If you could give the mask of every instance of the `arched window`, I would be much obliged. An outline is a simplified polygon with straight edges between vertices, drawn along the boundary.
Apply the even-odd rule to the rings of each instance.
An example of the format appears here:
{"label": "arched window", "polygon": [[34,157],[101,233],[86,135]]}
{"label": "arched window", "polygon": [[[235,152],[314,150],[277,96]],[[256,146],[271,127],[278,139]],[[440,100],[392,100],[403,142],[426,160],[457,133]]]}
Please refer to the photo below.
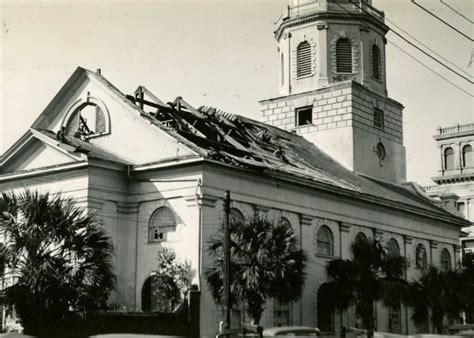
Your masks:
{"label": "arched window", "polygon": [[372,75],[374,79],[380,80],[381,78],[381,56],[380,49],[375,43],[372,47]]}
{"label": "arched window", "polygon": [[391,257],[395,257],[400,256],[400,251],[398,243],[394,238],[393,238],[388,241],[387,246],[388,256]]}
{"label": "arched window", "polygon": [[311,48],[310,44],[306,41],[302,41],[297,47],[297,77],[300,77],[310,75],[312,70],[311,53]]}
{"label": "arched window", "polygon": [[416,249],[416,267],[420,269],[425,269],[427,266],[427,253],[425,248],[423,244],[419,243]]}
{"label": "arched window", "polygon": [[333,301],[334,303],[333,295],[329,289],[328,291],[328,284],[325,283],[321,285],[318,291],[317,298],[317,324],[319,329],[323,332],[333,332],[335,328],[334,323],[334,306],[332,306]]}
{"label": "arched window", "polygon": [[149,242],[157,242],[166,241],[169,233],[176,230],[176,222],[175,217],[173,213],[170,208],[166,207],[161,207],[155,211],[152,215],[150,219],[149,226]]}
{"label": "arched window", "polygon": [[354,243],[358,243],[363,241],[367,241],[368,240],[366,235],[364,233],[360,232],[356,235],[354,242]]}
{"label": "arched window", "polygon": [[447,271],[451,270],[451,259],[450,254],[448,250],[444,248],[445,249],[442,249],[440,257],[440,266],[442,271]]}
{"label": "arched window", "polygon": [[472,146],[468,145],[467,145],[462,148],[462,155],[463,163],[463,167],[470,167],[474,166],[474,159],[473,155]]}
{"label": "arched window", "polygon": [[319,229],[317,233],[317,253],[323,255],[329,256],[333,256],[334,254],[334,243],[333,236],[331,231],[327,226],[323,225]]}
{"label": "arched window", "polygon": [[101,108],[102,105],[106,110],[105,106],[95,102],[99,101],[90,99],[88,102],[78,102],[70,108],[72,111],[68,113],[63,124],[65,134],[70,136],[79,137],[87,137],[103,135],[108,133],[109,126],[108,113]]}
{"label": "arched window", "polygon": [[230,222],[237,223],[243,222],[244,221],[244,217],[242,213],[239,210],[235,208],[231,208],[230,211],[229,218]]}
{"label": "arched window", "polygon": [[285,80],[285,74],[284,59],[284,55],[282,52],[281,57],[281,84],[283,87]]}
{"label": "arched window", "polygon": [[453,148],[449,147],[444,150],[444,166],[445,170],[449,170],[454,169],[454,153]]}
{"label": "arched window", "polygon": [[352,48],[350,40],[346,38],[339,38],[336,44],[336,68],[338,73],[352,73]]}

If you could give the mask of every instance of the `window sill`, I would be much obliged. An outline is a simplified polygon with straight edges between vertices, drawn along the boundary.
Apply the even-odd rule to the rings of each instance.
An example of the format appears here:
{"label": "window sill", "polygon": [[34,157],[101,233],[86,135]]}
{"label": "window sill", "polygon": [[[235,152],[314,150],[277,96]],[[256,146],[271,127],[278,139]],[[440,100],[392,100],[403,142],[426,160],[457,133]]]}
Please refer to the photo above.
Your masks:
{"label": "window sill", "polygon": [[165,242],[167,241],[165,240],[158,240],[156,241],[148,241],[148,243],[146,244],[151,245],[159,244]]}
{"label": "window sill", "polygon": [[302,76],[298,76],[297,75],[296,80],[306,79],[314,76],[316,74],[312,73],[311,74]]}

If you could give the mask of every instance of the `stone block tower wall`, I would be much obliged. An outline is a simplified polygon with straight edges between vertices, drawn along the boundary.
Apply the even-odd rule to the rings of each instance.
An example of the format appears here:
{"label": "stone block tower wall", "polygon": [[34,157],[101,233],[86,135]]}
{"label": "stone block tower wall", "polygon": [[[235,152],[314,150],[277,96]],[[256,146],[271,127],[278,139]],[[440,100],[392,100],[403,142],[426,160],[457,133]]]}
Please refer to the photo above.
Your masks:
{"label": "stone block tower wall", "polygon": [[[318,146],[332,157],[351,170],[392,182],[403,182],[406,176],[405,167],[405,149],[403,145],[402,118],[402,105],[395,101],[380,95],[375,94],[360,84],[350,81],[345,81],[329,87],[309,92],[279,97],[261,101],[262,109],[262,122],[290,131],[300,134]],[[295,126],[298,109],[310,107],[312,114],[312,123],[307,125]],[[382,110],[384,117],[384,128],[374,126],[374,109]],[[385,149],[385,156],[382,160],[377,152],[377,146],[380,142]]]}
{"label": "stone block tower wall", "polygon": [[275,37],[279,45],[278,52],[280,63],[279,96],[261,101],[263,122],[288,130],[293,130],[313,142],[337,161],[354,171],[394,183],[403,183],[406,178],[406,164],[403,138],[402,105],[388,97],[386,88],[385,37],[388,28],[384,23],[384,13],[372,7],[370,1],[361,0],[355,4],[349,1],[317,0],[292,0],[286,11],[276,24]]}

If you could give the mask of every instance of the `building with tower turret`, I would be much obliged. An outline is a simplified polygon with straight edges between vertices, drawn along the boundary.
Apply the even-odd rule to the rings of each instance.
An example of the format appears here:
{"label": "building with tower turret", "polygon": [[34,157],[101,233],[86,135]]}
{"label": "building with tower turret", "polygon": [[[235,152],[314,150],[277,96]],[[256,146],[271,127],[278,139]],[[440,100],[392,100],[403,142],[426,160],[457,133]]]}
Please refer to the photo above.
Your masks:
{"label": "building with tower turret", "polygon": [[[224,206],[226,191],[230,193],[230,218],[239,219],[257,214],[276,222],[284,222],[293,228],[298,244],[307,254],[306,281],[301,299],[287,304],[267,298],[261,323],[264,327],[298,325],[317,327],[329,337],[340,337],[344,328],[360,326],[354,310],[334,313],[326,296],[326,264],[336,258],[351,259],[351,243],[366,238],[377,239],[384,243],[390,255],[401,255],[407,259],[406,279],[419,278],[431,264],[448,271],[458,264],[460,229],[472,223],[438,205],[415,184],[405,182],[405,151],[403,140],[402,105],[388,96],[386,73],[384,13],[371,6],[370,0],[355,2],[343,0],[293,0],[277,22],[274,34],[277,41],[279,66],[278,96],[261,101],[263,121],[257,121],[206,106],[194,107],[180,96],[166,104],[142,85],[127,96],[110,82],[101,70],[93,71],[78,67],[24,135],[0,157],[0,192],[21,192],[25,188],[71,196],[81,205],[101,217],[115,247],[114,270],[117,276],[116,289],[109,301],[110,308],[121,309],[123,324],[129,311],[135,317],[155,318],[157,305],[167,297],[154,291],[157,252],[164,247],[174,251],[178,260],[189,264],[198,297],[197,310],[193,312],[190,336],[213,337],[224,317],[222,307],[214,303],[206,283],[205,271],[213,262],[207,250],[209,241],[221,228],[227,210]],[[427,322],[417,328],[411,319],[412,310],[405,306],[390,308],[375,303],[376,330],[407,334],[430,331],[432,326]],[[237,328],[250,321],[243,303],[232,307],[231,327]],[[170,334],[180,332],[168,327],[161,332],[156,320],[152,326],[141,325],[139,333]]]}
{"label": "building with tower turret", "polygon": [[315,1],[294,0],[277,23],[274,35],[277,41],[280,64],[279,96],[262,101],[262,122],[302,135],[350,170],[395,183],[403,183],[406,178],[406,160],[403,135],[402,105],[388,96],[387,92],[385,38],[388,28],[384,23],[384,13],[371,6],[371,1],[360,2],[323,0]]}

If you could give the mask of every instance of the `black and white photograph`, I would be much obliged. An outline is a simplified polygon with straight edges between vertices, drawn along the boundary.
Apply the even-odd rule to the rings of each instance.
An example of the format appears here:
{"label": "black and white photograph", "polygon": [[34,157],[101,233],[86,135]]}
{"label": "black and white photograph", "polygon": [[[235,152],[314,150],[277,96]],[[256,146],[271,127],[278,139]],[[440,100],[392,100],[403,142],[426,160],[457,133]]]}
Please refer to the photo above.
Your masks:
{"label": "black and white photograph", "polygon": [[242,337],[413,338],[474,337],[474,0],[0,0],[0,337],[87,338]]}

